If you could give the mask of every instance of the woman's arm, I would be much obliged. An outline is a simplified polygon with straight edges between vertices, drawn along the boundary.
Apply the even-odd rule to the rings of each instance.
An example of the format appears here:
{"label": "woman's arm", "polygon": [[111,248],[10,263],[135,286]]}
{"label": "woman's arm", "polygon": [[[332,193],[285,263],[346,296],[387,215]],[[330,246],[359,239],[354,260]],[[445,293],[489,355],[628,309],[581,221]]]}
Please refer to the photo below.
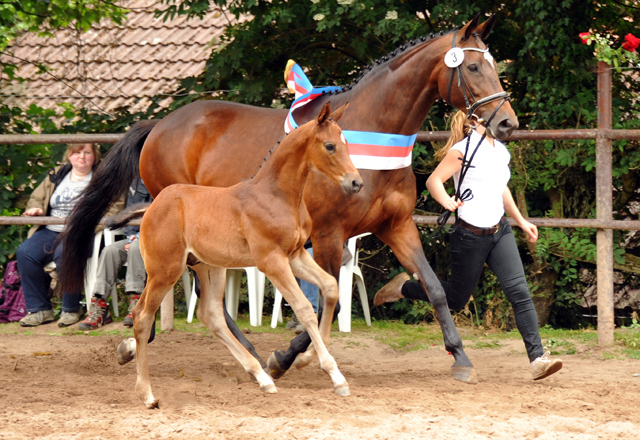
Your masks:
{"label": "woman's arm", "polygon": [[432,197],[446,209],[452,212],[464,204],[461,200],[456,200],[455,196],[449,196],[444,186],[444,182],[448,180],[457,172],[461,169],[463,155],[460,151],[451,149],[427,180],[426,186]]}
{"label": "woman's arm", "polygon": [[49,200],[45,200],[47,193],[47,186],[50,185],[50,179],[48,175],[34,190],[31,195],[27,203],[26,209],[23,215],[32,216],[40,216],[44,215],[48,207]]}
{"label": "woman's arm", "polygon": [[526,234],[530,243],[535,243],[538,238],[538,231],[536,226],[524,219],[517,206],[508,187],[505,187],[503,194],[503,202],[506,213],[515,220],[517,224]]}

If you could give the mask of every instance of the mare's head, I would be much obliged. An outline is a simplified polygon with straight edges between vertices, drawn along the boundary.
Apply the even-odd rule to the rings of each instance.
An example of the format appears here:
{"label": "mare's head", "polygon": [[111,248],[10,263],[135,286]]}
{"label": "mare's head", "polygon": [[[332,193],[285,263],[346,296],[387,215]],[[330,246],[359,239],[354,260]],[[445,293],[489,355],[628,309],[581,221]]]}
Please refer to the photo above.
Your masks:
{"label": "mare's head", "polygon": [[508,99],[508,95],[503,89],[498,76],[497,65],[483,41],[487,38],[495,23],[495,16],[491,17],[482,24],[478,24],[479,14],[461,29],[438,39],[438,45],[443,57],[443,62],[439,64],[437,69],[439,94],[448,103],[468,113],[468,117],[474,117],[485,125],[493,137],[503,139],[519,126],[518,120]]}
{"label": "mare's head", "polygon": [[[339,182],[346,193],[350,195],[359,192],[363,185],[363,180],[349,157],[349,153],[347,143],[342,131],[336,122],[342,117],[348,103],[331,113],[331,107],[328,101],[323,107],[315,120],[307,123],[311,132],[308,139],[307,156],[310,165],[334,181]],[[300,130],[293,131],[292,135]]]}

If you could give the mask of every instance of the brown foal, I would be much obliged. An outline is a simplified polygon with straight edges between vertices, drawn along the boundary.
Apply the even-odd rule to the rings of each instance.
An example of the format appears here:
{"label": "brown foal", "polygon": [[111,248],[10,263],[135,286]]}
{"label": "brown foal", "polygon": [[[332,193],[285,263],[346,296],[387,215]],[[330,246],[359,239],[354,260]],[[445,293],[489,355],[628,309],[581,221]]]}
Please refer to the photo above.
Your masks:
{"label": "brown foal", "polygon": [[[311,337],[322,369],[330,376],[336,393],[342,396],[349,395],[349,387],[325,345],[329,339],[331,319],[323,319],[320,328],[312,307],[298,286],[295,276],[320,286],[324,298],[327,316],[331,317],[338,299],[338,288],[336,279],[323,270],[303,248],[311,232],[311,219],[303,199],[306,181],[311,170],[317,170],[341,185],[346,194],[356,194],[362,186],[362,179],[349,157],[346,141],[336,122],[343,114],[346,104],[331,115],[328,102],[315,119],[297,129],[285,138],[252,179],[227,188],[220,188],[181,184],[172,185],[163,190],[145,212],[141,224],[141,249],[148,275],[147,286],[133,311],[137,369],[136,393],[149,409],[159,405],[152,392],[148,373],[147,344],[156,313],[166,293],[170,291],[188,264],[196,271],[201,283],[201,297],[197,316],[225,345],[242,365],[257,381],[264,392],[276,393],[275,384],[259,363],[234,337],[225,323],[223,304],[226,267],[257,266],[282,293]],[[144,210],[133,209],[118,216],[119,225],[142,214]]]}

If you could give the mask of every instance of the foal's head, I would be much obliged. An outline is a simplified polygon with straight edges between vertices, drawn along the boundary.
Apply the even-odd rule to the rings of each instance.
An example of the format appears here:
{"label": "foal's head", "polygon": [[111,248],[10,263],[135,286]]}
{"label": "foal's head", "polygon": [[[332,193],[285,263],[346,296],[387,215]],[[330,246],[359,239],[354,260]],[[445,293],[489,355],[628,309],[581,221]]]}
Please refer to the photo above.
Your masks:
{"label": "foal's head", "polygon": [[326,102],[315,121],[308,122],[313,132],[309,138],[307,149],[307,155],[310,165],[331,179],[340,183],[347,194],[356,194],[362,187],[364,182],[350,159],[346,140],[340,128],[336,122],[341,118],[348,104],[341,107],[331,114],[330,102]]}
{"label": "foal's head", "polygon": [[437,69],[439,93],[443,99],[458,108],[467,110],[469,117],[473,116],[485,125],[492,136],[499,139],[505,138],[518,127],[519,123],[501,84],[498,76],[497,65],[483,41],[487,38],[495,23],[495,16],[490,17],[483,24],[478,24],[479,14],[461,29],[438,39],[437,45],[444,58],[444,62],[439,64]]}

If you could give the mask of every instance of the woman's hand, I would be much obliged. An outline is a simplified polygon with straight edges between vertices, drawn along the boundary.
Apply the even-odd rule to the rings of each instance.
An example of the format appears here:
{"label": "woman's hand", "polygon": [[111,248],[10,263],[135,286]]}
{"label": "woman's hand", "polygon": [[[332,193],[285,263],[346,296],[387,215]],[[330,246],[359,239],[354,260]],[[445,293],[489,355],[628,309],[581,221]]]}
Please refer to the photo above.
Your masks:
{"label": "woman's hand", "polygon": [[453,212],[460,207],[464,205],[463,201],[459,199],[458,198],[457,200],[455,195],[449,198],[444,200],[443,207],[448,210],[452,212]]}
{"label": "woman's hand", "polygon": [[128,238],[129,242],[130,243],[125,244],[124,248],[126,252],[128,252],[130,247],[131,242],[135,241],[138,238],[134,235],[133,235]]}
{"label": "woman's hand", "polygon": [[523,219],[519,225],[521,229],[525,232],[529,241],[529,242],[534,243],[537,241],[538,237],[538,231],[537,227],[533,224]]}
{"label": "woman's hand", "polygon": [[30,216],[40,216],[44,215],[43,209],[35,207],[27,210],[23,213],[23,215]]}

